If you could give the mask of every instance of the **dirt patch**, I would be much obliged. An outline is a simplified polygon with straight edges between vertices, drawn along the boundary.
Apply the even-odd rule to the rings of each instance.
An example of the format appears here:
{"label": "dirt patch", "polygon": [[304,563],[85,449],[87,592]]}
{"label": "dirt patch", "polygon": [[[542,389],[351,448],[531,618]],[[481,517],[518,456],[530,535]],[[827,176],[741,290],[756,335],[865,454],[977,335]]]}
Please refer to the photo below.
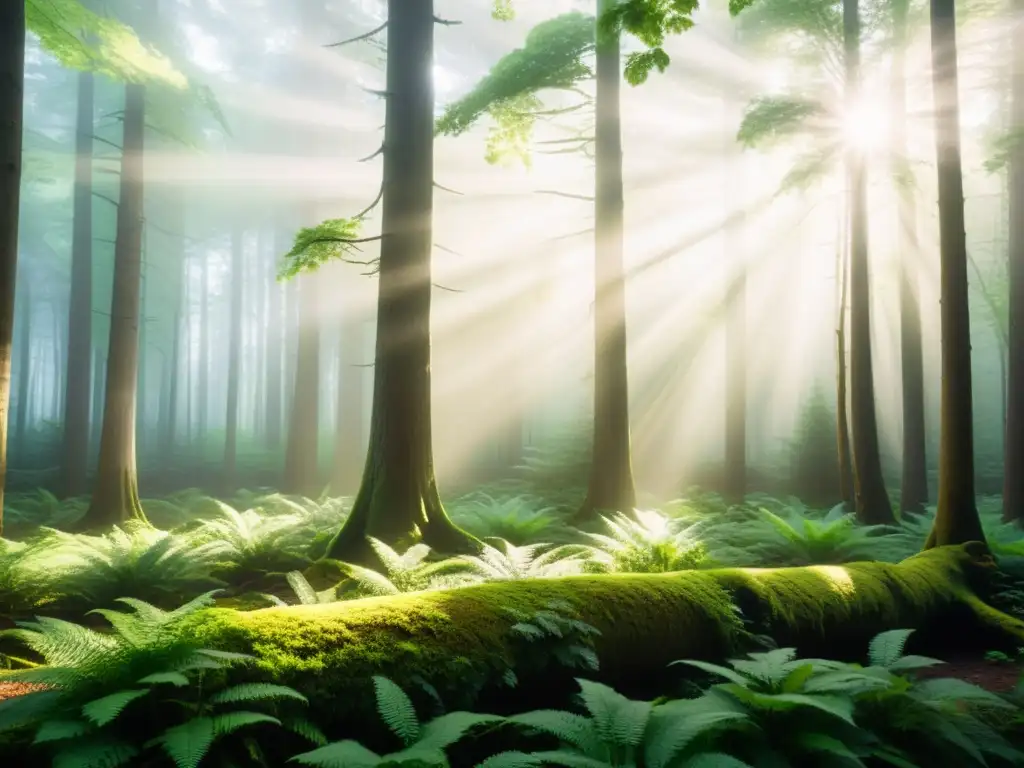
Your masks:
{"label": "dirt patch", "polygon": [[12,698],[38,690],[42,690],[45,686],[35,684],[16,682],[0,682],[0,702]]}
{"label": "dirt patch", "polygon": [[1024,664],[1015,661],[999,662],[976,658],[965,657],[951,659],[946,663],[921,670],[916,674],[919,679],[948,678],[955,678],[972,684],[994,693],[1006,694],[1014,691],[1024,674]]}

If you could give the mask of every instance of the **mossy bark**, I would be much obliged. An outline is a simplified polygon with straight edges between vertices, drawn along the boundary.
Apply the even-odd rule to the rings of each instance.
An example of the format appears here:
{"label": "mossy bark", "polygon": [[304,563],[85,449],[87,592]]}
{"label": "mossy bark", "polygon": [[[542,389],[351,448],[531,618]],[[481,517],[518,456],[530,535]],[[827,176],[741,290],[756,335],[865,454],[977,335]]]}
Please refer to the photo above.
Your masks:
{"label": "mossy bark", "polygon": [[80,524],[82,528],[90,530],[100,529],[135,518],[145,519],[139,499],[136,464],[136,405],[138,379],[142,260],[144,169],[145,87],[130,83],[125,88],[124,131],[114,263],[114,272],[103,420],[97,472],[90,505]]}
{"label": "mossy bark", "polygon": [[[850,248],[850,351],[851,420],[856,514],[859,521],[866,524],[883,524],[895,522],[882,471],[878,434],[872,357],[866,161],[862,152],[850,147],[847,151],[847,175],[849,184]],[[855,105],[860,93],[860,21],[858,0],[847,0],[843,4],[843,22],[846,74],[846,95],[848,102]]]}
{"label": "mossy bark", "polygon": [[557,600],[569,604],[579,618],[601,631],[594,644],[601,670],[589,676],[616,684],[648,676],[664,676],[668,663],[682,658],[723,659],[737,652],[745,637],[732,606],[739,604],[753,631],[770,635],[781,645],[796,647],[804,653],[827,653],[841,648],[857,655],[865,653],[870,638],[882,631],[898,628],[938,629],[952,619],[963,629],[959,639],[973,638],[984,647],[1015,647],[1024,640],[1024,624],[987,606],[973,591],[994,566],[981,547],[969,546],[934,549],[897,564],[873,563],[774,569],[729,569],[658,574],[624,574],[492,583],[446,591],[424,592],[313,606],[299,606],[243,612],[219,609],[199,615],[190,629],[206,647],[253,653],[258,659],[247,674],[295,686],[318,705],[341,716],[354,700],[352,693],[377,673],[411,688],[417,680],[454,695],[472,680],[497,679],[517,660],[516,639],[510,628],[517,621],[506,609],[532,613]]}
{"label": "mossy bark", "polygon": [[[900,324],[902,409],[903,431],[900,509],[904,514],[922,512],[928,500],[922,335],[919,289],[920,276],[915,266],[919,253],[916,218],[917,214],[913,190],[903,187],[898,190],[898,216],[900,231]],[[895,159],[901,160],[906,157],[906,96],[905,53],[909,0],[895,0],[892,6],[894,32],[893,71],[891,99],[891,113],[893,117],[892,152]],[[901,168],[893,167],[894,174],[898,174]]]}
{"label": "mossy bark", "polygon": [[[1024,142],[1017,141],[1014,146],[1009,165],[1009,308],[1004,459],[1003,520],[1011,521],[1024,519]],[[1012,83],[1011,131],[1024,131],[1024,25],[1017,23],[1014,34]],[[1012,5],[1018,19],[1024,14],[1024,0],[1013,0]]]}
{"label": "mossy bark", "polygon": [[[636,502],[630,439],[625,279],[623,261],[623,237],[624,215],[620,97],[622,75],[619,37],[598,31],[596,44],[595,209],[594,396],[593,452],[587,495],[576,517],[577,522],[592,519],[599,512],[618,511],[631,514]],[[616,4],[617,0],[598,0],[598,17]]]}
{"label": "mossy bark", "polygon": [[974,469],[971,354],[967,256],[960,140],[957,57],[954,0],[931,0],[931,40],[937,158],[940,249],[940,316],[942,347],[941,374],[939,485],[935,523],[926,543],[926,548],[970,541],[985,541],[976,505]]}
{"label": "mossy bark", "polygon": [[476,550],[479,542],[453,524],[443,509],[434,476],[431,423],[430,339],[433,182],[434,99],[432,78],[434,23],[433,0],[388,0],[386,110],[383,167],[383,202],[373,399],[368,450],[361,485],[349,517],[329,547],[329,557],[350,562],[372,562],[374,557],[366,537],[375,537],[392,546],[421,539],[436,550],[454,553]]}

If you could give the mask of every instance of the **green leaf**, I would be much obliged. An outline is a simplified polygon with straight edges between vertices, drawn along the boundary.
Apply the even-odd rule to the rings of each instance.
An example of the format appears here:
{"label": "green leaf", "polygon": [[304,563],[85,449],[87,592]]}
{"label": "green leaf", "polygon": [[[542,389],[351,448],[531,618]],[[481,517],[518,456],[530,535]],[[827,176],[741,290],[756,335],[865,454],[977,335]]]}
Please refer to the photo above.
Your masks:
{"label": "green leaf", "polygon": [[538,768],[543,765],[540,759],[533,755],[516,751],[507,751],[492,755],[477,765],[477,768]]}
{"label": "green leaf", "polygon": [[888,668],[902,656],[906,644],[914,629],[896,629],[878,634],[871,641],[869,647],[869,658],[872,665]]}
{"label": "green leaf", "polygon": [[415,743],[421,733],[421,729],[415,709],[410,699],[399,686],[387,678],[380,676],[374,676],[373,681],[376,697],[378,712],[391,731],[407,745]]}
{"label": "green leaf", "polygon": [[749,148],[764,146],[793,137],[808,130],[810,120],[825,113],[826,109],[820,102],[800,97],[786,96],[764,96],[753,99],[747,106],[737,134],[737,141]]}
{"label": "green leaf", "polygon": [[694,667],[703,671],[726,678],[737,685],[745,688],[749,686],[750,682],[748,678],[731,669],[711,663],[698,660],[681,660],[670,663],[670,665],[681,664]]}
{"label": "green leaf", "polygon": [[81,707],[82,714],[98,726],[104,726],[116,719],[129,703],[148,694],[151,689],[137,689],[116,692],[90,702]]}
{"label": "green leaf", "polygon": [[497,723],[503,719],[499,716],[466,712],[452,712],[438,717],[422,726],[416,745],[426,749],[442,749],[456,742],[462,738],[473,728],[479,725]]}
{"label": "green leaf", "polygon": [[749,764],[725,753],[708,752],[696,755],[690,758],[683,764],[683,768],[755,768]]}
{"label": "green leaf", "polygon": [[296,234],[293,246],[285,256],[278,273],[278,279],[286,280],[306,272],[314,272],[329,262],[346,259],[356,250],[361,238],[362,218],[327,220],[313,227],[304,227]]}
{"label": "green leaf", "polygon": [[130,764],[140,753],[138,749],[131,745],[117,740],[99,738],[94,740],[77,741],[58,752],[54,756],[51,768],[117,768]]}
{"label": "green leaf", "polygon": [[136,682],[140,684],[147,684],[151,685],[160,684],[169,684],[178,687],[183,687],[189,685],[190,681],[187,677],[179,672],[161,672],[145,676]]}
{"label": "green leaf", "polygon": [[343,740],[293,757],[288,761],[321,768],[372,768],[381,764],[381,757],[367,749],[357,742],[352,740]]}
{"label": "green leaf", "polygon": [[79,720],[46,720],[40,724],[35,734],[33,743],[38,744],[80,737],[89,731],[92,727],[89,723]]}
{"label": "green leaf", "polygon": [[247,683],[234,686],[220,691],[211,696],[209,701],[214,704],[221,704],[243,702],[249,702],[261,700],[288,698],[306,703],[306,697],[293,689],[286,686],[263,683]]}
{"label": "green leaf", "polygon": [[213,719],[206,717],[198,717],[180,725],[170,728],[154,740],[153,744],[160,745],[174,762],[177,768],[197,768],[209,750],[216,736]]}

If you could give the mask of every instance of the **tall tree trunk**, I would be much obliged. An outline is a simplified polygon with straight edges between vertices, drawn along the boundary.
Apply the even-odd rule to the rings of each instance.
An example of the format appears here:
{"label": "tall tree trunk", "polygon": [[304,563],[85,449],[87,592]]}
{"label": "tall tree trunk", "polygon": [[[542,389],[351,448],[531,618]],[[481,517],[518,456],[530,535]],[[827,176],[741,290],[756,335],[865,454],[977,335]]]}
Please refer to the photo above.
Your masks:
{"label": "tall tree trunk", "polygon": [[201,270],[199,326],[199,351],[196,400],[197,416],[197,447],[201,456],[204,456],[206,435],[208,424],[209,401],[210,345],[209,318],[209,253],[204,253],[201,258]]}
{"label": "tall tree trunk", "polygon": [[[188,297],[185,288],[187,277],[187,263],[182,252],[178,269],[176,298],[172,328],[172,337],[170,357],[167,365],[168,389],[165,426],[161,436],[164,459],[169,459],[175,450],[177,435],[177,426],[179,410],[180,385],[182,377],[182,336],[185,331],[184,326],[187,321],[187,305]],[[179,224],[183,224],[183,217],[179,216]]]}
{"label": "tall tree trunk", "polygon": [[7,436],[10,394],[15,299],[17,278],[18,237],[22,151],[24,71],[26,28],[24,3],[19,1],[0,3],[0,534],[3,520],[3,495],[7,465]]}
{"label": "tall tree trunk", "polygon": [[191,446],[193,437],[194,359],[192,352],[192,341],[193,337],[192,322],[192,298],[191,275],[187,253],[184,259],[184,330],[185,367],[184,376],[184,417],[183,421],[185,446]]}
{"label": "tall tree trunk", "polygon": [[136,402],[138,379],[143,225],[145,102],[145,87],[135,84],[125,86],[122,154],[112,297],[103,422],[97,472],[91,502],[82,523],[85,529],[99,529],[135,518],[145,519],[138,495],[135,436]]}
{"label": "tall tree trunk", "polygon": [[848,511],[854,509],[854,488],[848,413],[848,384],[846,336],[849,277],[849,230],[848,201],[844,200],[840,220],[836,259],[836,278],[838,286],[838,307],[836,333],[836,421],[837,453],[841,500]]}
{"label": "tall tree trunk", "polygon": [[[1006,415],[1004,437],[1003,519],[1008,521],[1024,519],[1024,143],[1018,140],[1014,146],[1009,165],[1009,311]],[[1024,0],[1013,0],[1012,5],[1016,23],[1014,28],[1012,78],[1011,131],[1018,132],[1024,130],[1024,26],[1019,22],[1024,12]]]}
{"label": "tall tree trunk", "polygon": [[24,270],[20,279],[16,278],[16,282],[20,282],[19,295],[21,306],[17,323],[18,336],[17,397],[17,411],[15,415],[15,433],[13,442],[17,451],[22,452],[26,449],[27,432],[32,400],[32,371],[33,367],[32,344],[32,324],[34,308],[34,291],[28,269]]}
{"label": "tall tree trunk", "polygon": [[[850,228],[851,250],[850,291],[850,337],[851,351],[850,372],[853,461],[857,519],[866,524],[881,524],[894,522],[894,517],[883,476],[880,456],[874,388],[872,355],[866,171],[866,163],[862,152],[850,147],[847,151],[847,172],[850,194]],[[845,47],[847,103],[855,106],[860,94],[860,24],[858,0],[843,0],[843,22]]]}
{"label": "tall tree trunk", "polygon": [[76,147],[73,216],[71,282],[68,317],[67,370],[63,434],[63,459],[61,492],[64,497],[82,496],[87,490],[88,450],[90,436],[89,423],[91,402],[92,326],[92,181],[95,77],[87,71],[78,74],[76,130]]}
{"label": "tall tree trunk", "polygon": [[103,411],[105,391],[105,377],[106,365],[102,350],[97,346],[93,354],[92,381],[92,413],[90,435],[90,446],[93,451],[98,450],[103,420]]}
{"label": "tall tree trunk", "polygon": [[431,424],[430,342],[434,104],[433,72],[434,0],[388,0],[386,107],[383,167],[383,208],[373,400],[368,454],[361,486],[348,519],[329,547],[329,557],[356,562],[374,562],[366,537],[371,536],[393,545],[420,537],[434,549],[445,553],[478,549],[478,542],[451,523],[442,506],[433,471]]}
{"label": "tall tree trunk", "polygon": [[[351,494],[357,490],[362,462],[365,458],[363,434],[363,329],[361,313],[346,312],[342,319],[338,348],[338,369],[336,421],[331,487],[332,492],[339,495]],[[349,296],[353,296],[355,286],[349,285]]]}
{"label": "tall tree trunk", "polygon": [[[630,444],[625,282],[623,262],[623,226],[624,212],[620,102],[621,71],[620,42],[618,36],[599,32],[596,53],[596,122],[595,145],[596,177],[595,201],[594,405],[593,450],[587,495],[576,517],[579,522],[593,518],[599,511],[619,511],[632,514],[636,501]],[[614,6],[618,0],[598,0],[599,16]]]}
{"label": "tall tree trunk", "polygon": [[237,224],[232,234],[232,255],[230,277],[231,294],[226,413],[224,457],[224,491],[231,494],[237,487],[237,445],[241,351],[243,278],[242,262],[244,232]]}
{"label": "tall tree trunk", "polygon": [[265,377],[266,381],[265,416],[265,444],[267,448],[276,451],[280,446],[282,427],[282,389],[284,366],[284,361],[282,353],[285,323],[283,311],[284,288],[276,279],[276,265],[278,255],[286,251],[281,235],[281,228],[276,228],[274,235],[274,243],[269,264],[270,274],[270,283],[268,287],[267,302]]}
{"label": "tall tree trunk", "polygon": [[318,276],[306,275],[299,285],[299,305],[300,319],[296,368],[285,460],[284,489],[286,493],[316,497],[320,490],[318,486],[319,392],[320,366],[320,338],[318,308]]}
{"label": "tall tree trunk", "polygon": [[971,351],[967,256],[959,123],[958,73],[954,0],[930,0],[931,38],[937,158],[940,247],[940,315],[942,346],[941,374],[939,483],[936,519],[924,548],[985,540],[976,505],[974,472]]}
{"label": "tall tree trunk", "polygon": [[[924,395],[923,351],[919,290],[920,276],[915,266],[918,255],[917,214],[913,191],[902,184],[898,190],[898,202],[900,237],[900,325],[903,434],[900,509],[903,514],[922,512],[928,500]],[[894,0],[892,8],[894,29],[893,76],[891,97],[893,172],[898,173],[902,170],[897,164],[905,160],[907,154],[905,51],[907,43],[907,20],[909,0]]]}

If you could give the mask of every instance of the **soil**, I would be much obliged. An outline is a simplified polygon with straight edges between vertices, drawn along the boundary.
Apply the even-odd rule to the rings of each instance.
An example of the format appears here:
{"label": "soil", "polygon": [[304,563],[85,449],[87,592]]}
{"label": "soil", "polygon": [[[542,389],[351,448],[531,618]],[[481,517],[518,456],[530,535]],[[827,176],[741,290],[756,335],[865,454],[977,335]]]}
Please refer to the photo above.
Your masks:
{"label": "soil", "polygon": [[956,678],[980,687],[991,692],[1003,694],[1010,693],[1015,689],[1024,676],[1024,663],[1016,661],[991,661],[974,657],[954,657],[943,664],[917,671],[917,677],[921,679],[946,678]]}
{"label": "soil", "polygon": [[33,691],[42,689],[44,686],[26,683],[16,682],[0,682],[0,702],[12,698],[29,693]]}

